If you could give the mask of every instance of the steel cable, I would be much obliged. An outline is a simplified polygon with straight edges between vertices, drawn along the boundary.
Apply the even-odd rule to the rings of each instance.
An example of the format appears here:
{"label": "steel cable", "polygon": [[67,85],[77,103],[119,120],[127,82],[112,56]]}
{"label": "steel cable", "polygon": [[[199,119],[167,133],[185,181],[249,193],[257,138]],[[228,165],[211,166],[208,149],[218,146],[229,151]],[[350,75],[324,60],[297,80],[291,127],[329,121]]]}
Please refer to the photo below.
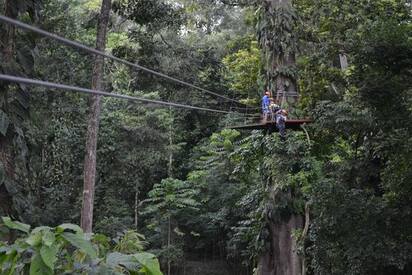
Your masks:
{"label": "steel cable", "polygon": [[183,85],[206,93],[229,101],[235,102],[242,105],[247,106],[247,105],[238,101],[219,94],[215,92],[205,89],[184,81],[178,79],[156,71],[134,63],[128,61],[95,49],[82,44],[78,42],[67,39],[56,34],[51,33],[38,28],[13,19],[2,15],[0,15],[0,20],[6,23],[11,24],[19,28],[34,32],[58,41],[66,45],[80,49],[89,53],[102,56],[113,60],[118,62],[155,75]]}
{"label": "steel cable", "polygon": [[108,97],[117,98],[146,103],[153,103],[159,105],[168,106],[187,109],[204,111],[217,113],[230,114],[231,112],[220,110],[189,105],[182,104],[149,99],[136,97],[125,95],[94,90],[73,86],[62,84],[32,79],[14,76],[10,75],[0,74],[0,80],[6,81],[28,85],[32,85],[39,86],[61,90],[65,90],[83,93],[86,94],[98,95]]}

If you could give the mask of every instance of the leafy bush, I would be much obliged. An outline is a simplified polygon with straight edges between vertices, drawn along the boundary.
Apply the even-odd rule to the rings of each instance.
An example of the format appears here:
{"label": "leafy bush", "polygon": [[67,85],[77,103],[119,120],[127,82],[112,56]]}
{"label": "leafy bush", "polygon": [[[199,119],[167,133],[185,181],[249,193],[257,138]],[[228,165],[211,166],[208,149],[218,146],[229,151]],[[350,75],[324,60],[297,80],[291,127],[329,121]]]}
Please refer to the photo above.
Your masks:
{"label": "leafy bush", "polygon": [[[128,274],[151,275],[162,275],[158,261],[154,255],[146,252],[142,252],[143,247],[141,242],[142,236],[131,232],[126,232],[120,239],[116,241],[117,245],[112,249],[110,238],[100,234],[85,234],[79,226],[72,224],[63,224],[54,228],[45,226],[37,227],[31,230],[29,225],[14,221],[7,217],[3,217],[0,227],[6,228],[10,231],[19,231],[19,236],[13,243],[0,242],[0,274],[27,274],[34,275],[63,274]],[[127,252],[127,255],[120,252]]]}

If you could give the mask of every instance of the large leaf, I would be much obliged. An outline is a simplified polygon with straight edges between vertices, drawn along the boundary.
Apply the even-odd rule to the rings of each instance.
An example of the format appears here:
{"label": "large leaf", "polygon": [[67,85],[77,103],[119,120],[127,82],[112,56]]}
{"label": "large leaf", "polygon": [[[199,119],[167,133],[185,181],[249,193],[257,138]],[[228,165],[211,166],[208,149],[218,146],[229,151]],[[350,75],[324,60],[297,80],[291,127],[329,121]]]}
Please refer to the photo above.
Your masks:
{"label": "large leaf", "polygon": [[115,269],[119,267],[123,267],[127,269],[129,271],[138,271],[141,267],[141,266],[137,260],[133,255],[126,255],[118,252],[114,252],[107,255],[106,262],[106,264],[110,267]]}
{"label": "large leaf", "polygon": [[150,253],[144,252],[140,252],[142,253],[133,254],[133,258],[134,256],[138,262],[143,266],[143,270],[149,275],[163,275],[163,274],[160,270],[160,266],[156,256]]}
{"label": "large leaf", "polygon": [[54,270],[54,266],[56,261],[57,261],[57,257],[58,247],[54,244],[50,246],[47,246],[43,245],[40,250],[40,254],[43,261],[51,270]]}
{"label": "large leaf", "polygon": [[6,217],[2,217],[2,220],[3,222],[8,228],[17,230],[22,231],[26,233],[28,233],[30,230],[30,225],[24,224],[19,222],[15,222],[10,219],[12,218]]}
{"label": "large leaf", "polygon": [[55,237],[54,233],[49,230],[45,230],[41,233],[43,233],[42,238],[43,244],[47,246],[51,246],[53,245],[55,241]]}
{"label": "large leaf", "polygon": [[33,257],[30,266],[30,275],[53,275],[53,271],[44,263],[41,257],[37,252]]}
{"label": "large leaf", "polygon": [[32,231],[32,233],[36,233],[41,231],[48,230],[50,231],[51,229],[51,227],[45,226],[41,226],[34,228]]}
{"label": "large leaf", "polygon": [[33,247],[39,246],[41,244],[42,240],[42,236],[41,232],[37,232],[35,233],[31,233],[29,237],[26,239],[26,243]]}
{"label": "large leaf", "polygon": [[66,230],[71,230],[77,233],[82,233],[83,231],[78,225],[66,223],[64,224],[62,224],[57,227],[57,231],[62,232]]}
{"label": "large leaf", "polygon": [[75,234],[67,232],[64,232],[62,235],[63,238],[69,242],[74,246],[82,250],[92,258],[97,258],[97,253],[93,247],[90,241],[84,239],[84,235],[82,234]]}
{"label": "large leaf", "polygon": [[[90,274],[107,275],[123,275],[126,274],[120,271],[114,270],[110,268],[109,267],[104,265],[101,265],[93,269],[93,274],[91,271]],[[132,273],[130,273],[130,275],[135,275]]]}
{"label": "large leaf", "polygon": [[0,133],[4,136],[6,135],[7,131],[10,121],[8,116],[4,111],[0,109]]}

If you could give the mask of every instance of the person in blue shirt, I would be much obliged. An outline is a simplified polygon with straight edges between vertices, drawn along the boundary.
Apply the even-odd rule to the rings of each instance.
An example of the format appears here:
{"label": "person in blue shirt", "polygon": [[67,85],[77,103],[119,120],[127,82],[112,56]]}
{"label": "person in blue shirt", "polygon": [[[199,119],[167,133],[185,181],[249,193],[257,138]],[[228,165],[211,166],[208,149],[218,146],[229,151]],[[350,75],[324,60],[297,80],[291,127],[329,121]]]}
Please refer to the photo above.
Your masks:
{"label": "person in blue shirt", "polygon": [[268,91],[267,90],[262,98],[262,110],[264,121],[266,121],[270,112],[270,92]]}

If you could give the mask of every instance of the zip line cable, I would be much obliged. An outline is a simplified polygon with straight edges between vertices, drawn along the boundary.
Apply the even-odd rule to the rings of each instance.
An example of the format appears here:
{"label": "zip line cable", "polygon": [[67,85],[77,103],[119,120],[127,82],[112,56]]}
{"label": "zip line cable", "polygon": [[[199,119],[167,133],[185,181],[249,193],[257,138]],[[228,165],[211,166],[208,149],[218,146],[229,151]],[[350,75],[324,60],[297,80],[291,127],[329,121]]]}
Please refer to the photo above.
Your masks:
{"label": "zip line cable", "polygon": [[261,110],[261,108],[259,107],[240,107],[232,106],[232,109],[241,110],[249,111],[250,110]]}
{"label": "zip line cable", "polygon": [[13,19],[6,16],[0,15],[0,21],[3,21],[5,23],[10,24],[22,29],[34,32],[62,43],[69,46],[80,49],[89,53],[102,56],[113,60],[118,62],[155,75],[183,85],[223,99],[247,106],[247,105],[238,101],[203,88],[167,75],[145,67],[128,61],[95,49],[87,46],[78,42],[71,40],[65,38],[56,34],[51,33],[38,28]]}
{"label": "zip line cable", "polygon": [[207,108],[188,105],[157,100],[148,99],[107,92],[89,89],[61,84],[32,79],[13,76],[11,75],[0,74],[0,80],[6,81],[28,85],[40,86],[50,88],[61,90],[65,90],[87,94],[98,95],[108,97],[123,99],[140,102],[147,103],[153,103],[159,105],[168,106],[187,109],[204,111],[218,113],[230,114],[231,112],[220,110]]}

